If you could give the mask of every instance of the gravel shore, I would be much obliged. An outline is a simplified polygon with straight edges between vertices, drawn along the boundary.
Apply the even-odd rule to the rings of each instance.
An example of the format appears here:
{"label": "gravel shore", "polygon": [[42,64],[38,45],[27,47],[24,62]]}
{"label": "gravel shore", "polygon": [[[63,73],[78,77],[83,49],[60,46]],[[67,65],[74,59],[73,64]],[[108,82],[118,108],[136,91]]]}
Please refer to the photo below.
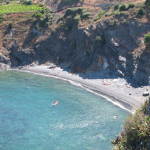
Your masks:
{"label": "gravel shore", "polygon": [[110,101],[114,104],[125,109],[129,110],[133,112],[143,104],[146,99],[143,95],[144,92],[148,92],[150,91],[150,87],[148,86],[147,86],[136,88],[133,87],[128,84],[124,78],[118,78],[108,79],[110,78],[104,79],[105,78],[99,79],[98,76],[99,78],[99,73],[96,73],[92,72],[88,74],[73,74],[68,72],[70,71],[66,70],[65,70],[59,67],[51,67],[43,65],[39,65],[41,66],[26,66],[19,70],[23,71],[38,74],[45,76],[47,76],[59,79],[64,80],[73,84],[76,86],[80,86],[80,87],[84,88],[89,91],[102,96],[106,98],[106,99]]}

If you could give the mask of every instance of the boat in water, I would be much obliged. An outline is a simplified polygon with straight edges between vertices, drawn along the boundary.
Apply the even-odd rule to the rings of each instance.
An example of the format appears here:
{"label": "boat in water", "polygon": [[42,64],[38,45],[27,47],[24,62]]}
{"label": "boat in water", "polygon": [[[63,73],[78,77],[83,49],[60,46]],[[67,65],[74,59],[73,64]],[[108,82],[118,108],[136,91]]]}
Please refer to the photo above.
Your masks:
{"label": "boat in water", "polygon": [[57,99],[56,101],[51,104],[54,106],[58,104],[58,103]]}

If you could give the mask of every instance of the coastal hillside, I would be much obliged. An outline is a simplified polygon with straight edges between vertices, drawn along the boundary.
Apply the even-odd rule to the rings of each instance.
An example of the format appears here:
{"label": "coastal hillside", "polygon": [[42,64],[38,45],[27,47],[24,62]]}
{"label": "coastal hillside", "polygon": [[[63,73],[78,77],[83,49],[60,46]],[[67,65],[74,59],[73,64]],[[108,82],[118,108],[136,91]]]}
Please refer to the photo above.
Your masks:
{"label": "coastal hillside", "polygon": [[[0,32],[0,62],[8,65],[11,67],[16,67],[25,65],[46,64],[50,62],[62,67],[70,68],[73,73],[87,73],[91,71],[98,71],[108,78],[115,76],[126,78],[129,83],[133,86],[136,87],[149,84],[149,77],[150,73],[149,66],[149,59],[150,55],[149,50],[144,43],[145,37],[149,32],[149,14],[150,12],[148,4],[146,6],[145,1],[134,1],[134,3],[122,1],[112,1],[103,5],[104,1],[92,1],[91,5],[88,6],[84,4],[90,3],[90,1],[84,1],[83,6],[76,5],[78,1],[69,1],[54,1],[44,2],[37,4],[36,1],[32,2],[22,1],[12,1],[6,4],[3,1],[0,11],[1,15]],[[64,9],[52,9],[53,5],[58,8],[61,5]],[[0,68],[5,68],[2,64]]]}

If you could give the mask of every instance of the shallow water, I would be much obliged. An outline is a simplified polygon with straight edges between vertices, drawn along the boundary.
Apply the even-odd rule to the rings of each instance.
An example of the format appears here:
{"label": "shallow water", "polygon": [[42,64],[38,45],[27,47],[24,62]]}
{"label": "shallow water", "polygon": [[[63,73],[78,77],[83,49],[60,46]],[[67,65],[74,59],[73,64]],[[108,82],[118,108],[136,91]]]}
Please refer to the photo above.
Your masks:
{"label": "shallow water", "polygon": [[[11,71],[0,71],[0,150],[111,150],[112,148],[111,142],[120,132],[123,128],[125,118],[130,114],[128,112],[114,105],[105,99],[89,92],[84,89],[74,86],[66,82],[33,74]],[[52,107],[52,101],[59,100],[58,105]],[[118,116],[118,118],[114,120],[114,116]]]}

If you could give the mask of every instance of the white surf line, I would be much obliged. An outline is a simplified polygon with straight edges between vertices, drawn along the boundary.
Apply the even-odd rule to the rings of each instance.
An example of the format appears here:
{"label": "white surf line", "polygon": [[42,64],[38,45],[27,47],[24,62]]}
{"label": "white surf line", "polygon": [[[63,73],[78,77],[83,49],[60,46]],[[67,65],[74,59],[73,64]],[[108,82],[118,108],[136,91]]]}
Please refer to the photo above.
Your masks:
{"label": "white surf line", "polygon": [[18,70],[16,71],[26,72],[34,74],[43,76],[50,77],[66,81],[67,82],[68,82],[73,85],[76,86],[80,87],[92,93],[104,98],[109,101],[113,104],[129,112],[133,114],[135,114],[135,111],[132,111],[126,108],[118,102],[115,102],[106,96],[103,95],[95,92],[83,86],[81,86],[83,85],[79,83],[69,79],[65,79],[65,78],[54,75],[50,75],[49,73],[49,75],[42,73],[38,73],[34,72],[34,69],[33,71],[25,70]]}
{"label": "white surf line", "polygon": [[83,88],[92,93],[102,97],[109,101],[115,105],[133,114],[136,112],[130,110],[126,108],[118,102],[115,102],[106,96],[103,95],[95,92],[87,88],[83,87]]}

